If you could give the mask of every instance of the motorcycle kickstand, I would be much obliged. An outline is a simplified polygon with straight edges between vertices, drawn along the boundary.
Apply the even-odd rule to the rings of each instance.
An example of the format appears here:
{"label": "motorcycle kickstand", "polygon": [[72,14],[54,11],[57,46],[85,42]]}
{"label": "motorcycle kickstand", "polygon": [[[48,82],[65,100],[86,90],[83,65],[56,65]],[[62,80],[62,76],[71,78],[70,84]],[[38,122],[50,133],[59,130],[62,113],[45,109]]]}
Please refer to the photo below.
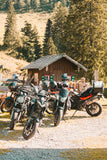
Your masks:
{"label": "motorcycle kickstand", "polygon": [[76,109],[71,117],[71,120],[73,118],[77,111]]}
{"label": "motorcycle kickstand", "polygon": [[41,135],[38,129],[37,128],[37,132],[40,136]]}

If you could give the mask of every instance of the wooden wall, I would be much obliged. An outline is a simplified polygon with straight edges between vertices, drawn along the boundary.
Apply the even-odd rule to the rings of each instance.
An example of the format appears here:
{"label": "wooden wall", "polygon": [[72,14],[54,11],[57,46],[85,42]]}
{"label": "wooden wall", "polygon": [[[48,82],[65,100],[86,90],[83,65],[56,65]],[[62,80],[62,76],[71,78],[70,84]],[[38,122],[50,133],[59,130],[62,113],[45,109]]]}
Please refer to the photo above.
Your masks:
{"label": "wooden wall", "polygon": [[63,58],[53,63],[41,70],[35,69],[28,70],[29,77],[31,77],[35,74],[33,73],[38,73],[38,77],[39,81],[41,80],[41,76],[44,75],[52,75],[54,76],[54,80],[59,81],[61,81],[61,75],[64,73],[68,73],[68,75],[74,75],[74,72],[77,68],[77,66],[72,63],[65,58]]}

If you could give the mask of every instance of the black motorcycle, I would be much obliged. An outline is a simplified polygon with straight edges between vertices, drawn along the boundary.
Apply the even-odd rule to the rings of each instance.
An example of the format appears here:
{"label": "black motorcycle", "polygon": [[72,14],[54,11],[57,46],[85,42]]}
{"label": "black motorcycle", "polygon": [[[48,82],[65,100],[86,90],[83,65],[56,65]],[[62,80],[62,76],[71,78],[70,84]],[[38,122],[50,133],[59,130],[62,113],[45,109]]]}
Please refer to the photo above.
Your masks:
{"label": "black motorcycle", "polygon": [[27,140],[33,137],[36,131],[37,133],[40,122],[42,119],[44,115],[45,110],[47,113],[48,103],[48,95],[46,91],[45,90],[41,90],[41,92],[40,90],[36,96],[30,96],[31,99],[32,97],[32,99],[28,107],[27,114],[27,121],[24,127],[23,132],[22,134],[25,140]]}
{"label": "black motorcycle", "polygon": [[[68,83],[67,82],[63,82],[65,83],[61,84],[58,90],[59,90],[59,93],[54,94],[53,101],[53,107],[54,121],[54,126],[58,126],[60,122],[64,116],[67,110],[67,103],[69,96],[70,91],[68,87]],[[51,100],[52,102],[52,97]]]}
{"label": "black motorcycle", "polygon": [[102,107],[101,104],[96,101],[96,100],[100,100],[98,99],[103,98],[104,100],[103,93],[104,87],[104,83],[101,81],[96,81],[98,82],[94,82],[92,87],[90,87],[85,91],[79,94],[79,93],[74,91],[74,92],[71,93],[71,99],[70,97],[71,106],[68,107],[69,110],[75,110],[79,111],[77,110],[83,111],[81,110],[86,110],[86,111],[89,115],[95,117],[93,116],[97,116],[100,115],[102,111]]}
{"label": "black motorcycle", "polygon": [[[36,86],[33,86],[33,90],[31,87],[27,86],[22,86],[18,91],[14,104],[14,107],[12,109],[11,115],[10,128],[11,130],[15,128],[14,127],[16,123],[17,122],[22,121],[22,120],[25,116],[27,112],[27,109],[31,100],[31,97],[30,99],[29,94],[31,94],[35,95],[38,91],[38,89],[34,88]],[[33,85],[32,83],[31,86]]]}

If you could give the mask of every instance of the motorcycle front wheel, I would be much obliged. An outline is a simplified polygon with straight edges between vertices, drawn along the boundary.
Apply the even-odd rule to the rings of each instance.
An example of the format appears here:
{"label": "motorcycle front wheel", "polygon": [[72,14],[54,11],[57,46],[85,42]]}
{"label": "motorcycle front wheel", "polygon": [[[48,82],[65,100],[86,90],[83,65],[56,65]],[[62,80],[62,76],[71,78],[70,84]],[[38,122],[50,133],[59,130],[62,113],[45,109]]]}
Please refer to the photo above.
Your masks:
{"label": "motorcycle front wheel", "polygon": [[13,116],[10,122],[9,126],[10,130],[13,130],[17,121],[18,117],[18,113],[16,111],[15,113],[14,111]]}
{"label": "motorcycle front wheel", "polygon": [[4,112],[11,112],[11,111],[13,107],[13,101],[10,99],[5,99],[7,100],[3,100],[1,104],[1,111]]}
{"label": "motorcycle front wheel", "polygon": [[98,102],[94,102],[90,104],[91,105],[86,106],[86,111],[89,115],[93,117],[98,116],[102,113],[102,107]]}
{"label": "motorcycle front wheel", "polygon": [[27,121],[24,127],[22,135],[23,136],[25,140],[27,140],[33,137],[35,133],[38,129],[39,123],[35,121],[37,120],[33,119],[29,122]]}
{"label": "motorcycle front wheel", "polygon": [[59,109],[55,112],[54,117],[54,126],[58,126],[63,116],[63,110],[61,109]]}

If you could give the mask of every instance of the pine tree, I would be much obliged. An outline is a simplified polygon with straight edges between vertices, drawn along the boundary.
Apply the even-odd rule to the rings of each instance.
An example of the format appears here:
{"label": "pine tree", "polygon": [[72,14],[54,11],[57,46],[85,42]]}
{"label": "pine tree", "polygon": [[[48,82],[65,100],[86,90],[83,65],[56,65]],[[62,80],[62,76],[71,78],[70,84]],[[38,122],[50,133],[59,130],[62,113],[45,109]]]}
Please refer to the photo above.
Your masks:
{"label": "pine tree", "polygon": [[18,11],[22,11],[25,7],[26,5],[24,0],[17,0],[14,4],[15,9]]}
{"label": "pine tree", "polygon": [[34,40],[34,49],[35,59],[37,59],[41,57],[42,49],[41,51],[41,46],[39,42],[39,40],[38,36],[39,38],[38,33],[36,26],[35,25],[33,30]]}
{"label": "pine tree", "polygon": [[4,41],[4,46],[8,48],[15,48],[20,45],[20,40],[19,35],[17,30],[16,21],[16,17],[14,9],[12,0],[9,0],[9,4],[8,11],[7,15],[5,28]]}
{"label": "pine tree", "polygon": [[64,33],[62,39],[62,46],[63,44],[62,52],[65,52],[73,58],[88,68],[88,72],[85,76],[89,78],[90,79],[95,78],[93,77],[95,69],[96,70],[98,70],[100,76],[104,74],[103,64],[103,60],[105,53],[105,48],[103,44],[104,40],[103,39],[105,33],[104,18],[103,19],[104,12],[102,2],[101,0],[94,1],[96,0],[71,0],[71,4],[69,14],[65,23],[64,28]]}
{"label": "pine tree", "polygon": [[58,54],[58,52],[57,48],[54,43],[52,38],[51,36],[48,40],[47,45],[47,55],[51,55]]}
{"label": "pine tree", "polygon": [[41,47],[38,40],[38,34],[35,26],[35,29],[32,29],[32,25],[30,23],[26,22],[25,25],[25,27],[21,30],[23,34],[23,47],[22,49],[23,59],[27,60],[29,62],[33,61],[41,56]]}
{"label": "pine tree", "polygon": [[63,34],[63,26],[66,19],[66,17],[68,13],[68,11],[66,7],[63,7],[62,3],[60,2],[56,3],[56,5],[54,11],[54,15],[52,19],[53,24],[52,27],[52,36],[54,43],[60,52],[61,46],[61,38]]}
{"label": "pine tree", "polygon": [[37,1],[35,0],[31,0],[30,3],[32,9],[35,10],[37,9]]}
{"label": "pine tree", "polygon": [[44,39],[43,50],[43,54],[46,55],[47,55],[48,52],[47,43],[51,35],[52,22],[49,18],[46,25],[45,38]]}

